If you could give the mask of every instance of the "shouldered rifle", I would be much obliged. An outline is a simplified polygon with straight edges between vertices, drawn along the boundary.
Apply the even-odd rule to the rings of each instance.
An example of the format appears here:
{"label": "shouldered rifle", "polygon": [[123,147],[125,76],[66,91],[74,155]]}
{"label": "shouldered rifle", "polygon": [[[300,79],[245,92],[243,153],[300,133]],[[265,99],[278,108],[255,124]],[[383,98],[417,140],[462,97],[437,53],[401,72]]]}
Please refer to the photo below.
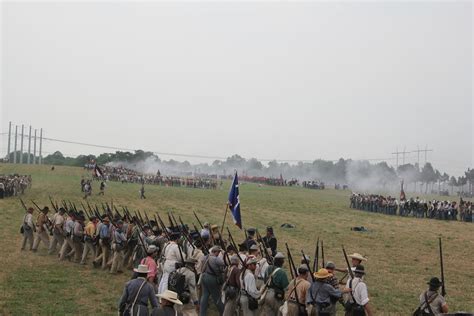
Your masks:
{"label": "shouldered rifle", "polygon": [[52,206],[56,213],[58,212],[58,208],[57,207],[54,203],[51,196],[49,196],[49,199]]}
{"label": "shouldered rifle", "polygon": [[199,235],[199,239],[201,242],[201,244],[204,250],[203,252],[204,254],[208,254],[209,252],[208,248],[200,233],[197,228],[195,224],[193,222],[193,226],[197,233],[198,231]]}
{"label": "shouldered rifle", "polygon": [[354,275],[350,264],[344,247],[343,245],[342,248],[345,259],[348,269],[348,272],[352,279],[354,278]]}
{"label": "shouldered rifle", "polygon": [[273,264],[273,260],[271,256],[268,252],[268,248],[266,243],[262,237],[261,236],[258,230],[256,230],[257,240],[259,243],[260,248],[263,244],[263,248],[262,254],[264,254],[267,261],[271,266]]}
{"label": "shouldered rifle", "polygon": [[[46,226],[47,229],[50,234],[52,234],[52,228],[51,228],[53,225],[48,216],[45,213],[45,216],[48,222]],[[32,200],[30,201],[33,203],[40,213],[42,212],[41,208]]]}
{"label": "shouldered rifle", "polygon": [[324,251],[324,247],[323,240],[321,240],[321,252],[322,266],[320,267],[325,268],[325,262]]}
{"label": "shouldered rifle", "polygon": [[446,294],[445,286],[444,269],[443,261],[442,244],[441,237],[439,237],[439,250],[440,260],[441,278],[442,286],[441,293],[444,298]]}
{"label": "shouldered rifle", "polygon": [[193,211],[193,213],[194,215],[201,227],[202,230],[204,227],[200,220],[195,211]]}
{"label": "shouldered rifle", "polygon": [[[237,256],[242,265],[242,267],[245,271],[246,266],[245,263],[242,258],[238,252],[238,250],[236,247],[237,255]],[[235,248],[236,245],[231,233],[228,227],[227,228],[227,232],[228,230],[229,237],[231,241]]]}
{"label": "shouldered rifle", "polygon": [[287,243],[285,243],[286,248],[287,250],[287,254],[290,267],[290,271],[292,276],[292,278],[296,278],[298,275],[297,269],[296,268],[294,264],[293,258],[292,258],[290,250]]}
{"label": "shouldered rifle", "polygon": [[22,199],[23,198],[19,198],[20,201],[22,205],[26,212],[28,209],[26,205]]}
{"label": "shouldered rifle", "polygon": [[318,270],[319,258],[319,238],[318,236],[315,249],[315,253],[313,263],[313,270],[314,272],[317,268]]}
{"label": "shouldered rifle", "polygon": [[315,276],[314,278],[313,272],[310,266],[310,262],[309,261],[305,255],[304,251],[302,250],[301,249],[301,253],[303,257],[303,261],[304,260],[306,265],[308,266],[308,270],[311,276],[313,283],[315,280]]}

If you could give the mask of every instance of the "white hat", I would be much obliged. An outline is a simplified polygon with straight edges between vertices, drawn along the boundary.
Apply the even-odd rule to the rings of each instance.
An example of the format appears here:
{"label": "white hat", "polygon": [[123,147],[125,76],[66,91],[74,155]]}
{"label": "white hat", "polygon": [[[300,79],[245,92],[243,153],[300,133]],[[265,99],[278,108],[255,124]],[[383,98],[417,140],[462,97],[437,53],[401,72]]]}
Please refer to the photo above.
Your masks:
{"label": "white hat", "polygon": [[354,253],[352,254],[351,254],[347,257],[351,257],[350,258],[362,261],[367,261],[367,258],[366,258],[360,254],[358,253]]}
{"label": "white hat", "polygon": [[157,297],[171,302],[175,304],[182,305],[184,304],[178,299],[178,297],[177,293],[169,290],[167,290],[161,294],[156,294]]}
{"label": "white hat", "polygon": [[141,273],[146,274],[144,273],[148,273],[150,272],[147,265],[143,265],[141,264],[137,267],[139,268],[133,268],[134,272]]}

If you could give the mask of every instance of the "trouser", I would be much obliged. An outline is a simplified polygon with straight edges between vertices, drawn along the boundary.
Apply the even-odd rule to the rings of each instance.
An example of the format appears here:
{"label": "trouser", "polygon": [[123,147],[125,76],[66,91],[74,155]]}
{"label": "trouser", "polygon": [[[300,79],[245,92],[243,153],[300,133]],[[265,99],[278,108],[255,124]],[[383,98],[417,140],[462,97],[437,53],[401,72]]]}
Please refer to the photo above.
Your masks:
{"label": "trouser", "polygon": [[60,258],[59,258],[61,261],[72,256],[74,253],[74,246],[70,236],[68,236],[64,238],[64,241],[60,251]]}
{"label": "trouser", "polygon": [[259,315],[266,316],[271,316],[278,315],[279,309],[283,302],[282,300],[279,300],[275,298],[275,293],[274,289],[270,288],[269,288],[266,295],[265,294],[265,299],[263,304],[262,313]]}
{"label": "trouser", "polygon": [[36,234],[33,245],[33,250],[37,250],[40,242],[41,241],[42,241],[48,250],[50,245],[48,233],[44,230],[40,232]]}
{"label": "trouser", "polygon": [[90,241],[85,241],[83,251],[82,253],[81,264],[85,264],[86,263],[87,255],[91,252],[93,256],[93,262],[95,259],[95,245]]}
{"label": "trouser", "polygon": [[64,236],[61,234],[57,233],[53,231],[53,238],[51,243],[49,249],[48,253],[51,254],[57,250],[57,246],[59,245],[60,249],[60,251],[64,241]]}
{"label": "trouser", "polygon": [[232,299],[226,299],[226,301],[224,307],[223,316],[234,316],[238,315],[238,311],[237,310],[239,297],[237,296],[236,298]]}
{"label": "trouser", "polygon": [[334,304],[330,304],[326,306],[321,305],[317,304],[316,307],[318,311],[318,316],[335,316],[336,314],[336,305]]}
{"label": "trouser", "polygon": [[73,240],[74,254],[74,262],[79,263],[81,259],[81,256],[83,252],[83,244],[81,241],[77,241]]}
{"label": "trouser", "polygon": [[130,266],[133,254],[136,244],[134,243],[129,243],[127,246],[126,250],[124,252],[124,259],[123,266],[127,268],[131,268]]}
{"label": "trouser", "polygon": [[116,248],[114,252],[110,273],[116,273],[119,271],[123,272],[122,271],[122,265],[124,257],[124,254],[123,249],[120,249],[120,250]]}
{"label": "trouser", "polygon": [[107,267],[107,263],[110,251],[110,246],[107,242],[103,242],[103,240],[99,240],[99,243],[101,251],[100,255],[96,257],[95,262],[97,263],[102,262],[102,269],[104,269]]}
{"label": "trouser", "polygon": [[175,309],[179,312],[181,312],[183,316],[198,316],[196,309],[192,302],[189,303],[181,306],[177,305],[175,305]]}
{"label": "trouser", "polygon": [[200,302],[200,316],[206,316],[207,312],[209,297],[212,297],[213,301],[221,315],[223,311],[223,305],[221,299],[221,285],[217,281],[217,277],[207,273],[203,273],[201,282],[202,288],[202,294]]}
{"label": "trouser", "polygon": [[[243,316],[257,316],[258,314],[258,309],[252,310],[249,309],[248,304],[248,299],[247,295],[241,294],[240,297],[240,304]],[[275,316],[278,314],[274,314]]]}
{"label": "trouser", "polygon": [[27,243],[28,243],[29,247],[29,251],[33,249],[34,235],[33,230],[31,229],[28,230],[24,230],[23,237],[22,245],[21,250],[24,250]]}

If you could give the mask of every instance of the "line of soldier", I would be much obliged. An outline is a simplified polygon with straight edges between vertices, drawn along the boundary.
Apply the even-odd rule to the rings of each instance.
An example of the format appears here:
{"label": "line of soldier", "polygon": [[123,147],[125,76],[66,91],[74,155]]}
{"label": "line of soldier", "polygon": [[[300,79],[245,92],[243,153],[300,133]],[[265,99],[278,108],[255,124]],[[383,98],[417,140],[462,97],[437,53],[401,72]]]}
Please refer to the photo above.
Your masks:
{"label": "line of soldier", "polygon": [[368,195],[353,193],[350,198],[350,208],[371,212],[376,212],[389,215],[410,216],[418,218],[428,218],[442,220],[458,220],[466,222],[474,222],[473,212],[474,206],[471,201],[465,201],[461,199],[459,204],[456,202],[434,200],[430,201],[421,200],[417,197],[413,199],[399,201],[395,198],[390,196],[386,197],[385,196],[372,194]]}
{"label": "line of soldier", "polygon": [[9,197],[15,196],[22,195],[27,188],[31,188],[32,183],[32,179],[30,175],[22,175],[14,174],[12,175],[0,175],[0,199],[3,199]]}
{"label": "line of soldier", "polygon": [[[133,268],[134,276],[126,284],[118,305],[120,315],[149,315],[149,304],[153,315],[207,315],[210,300],[221,315],[321,315],[336,315],[336,306],[343,301],[346,315],[373,315],[372,309],[364,280],[365,270],[361,263],[368,260],[357,252],[345,257],[350,269],[336,269],[334,262],[319,263],[319,254],[311,264],[309,257],[302,252],[301,262],[294,262],[288,246],[286,256],[277,250],[277,240],[270,226],[263,238],[255,228],[247,228],[245,241],[237,245],[228,229],[228,240],[224,240],[218,226],[204,223],[199,230],[195,225],[192,230],[179,219],[179,224],[171,213],[167,215],[171,225],[166,227],[159,216],[151,220],[139,212],[132,215],[125,207],[121,215],[116,208],[105,206],[102,214],[88,205],[89,211],[77,211],[73,205],[58,207],[51,201],[56,211],[50,220],[48,207],[40,208],[35,204],[40,213],[35,223],[33,219],[34,208],[29,207],[24,217],[21,230],[23,234],[22,251],[28,245],[34,253],[42,242],[50,254],[57,253],[59,260],[69,260],[85,265],[89,261],[94,267],[109,270],[113,275]],[[436,294],[436,300],[430,300],[436,293],[431,288],[429,305],[436,309],[447,308],[444,298]],[[335,271],[346,272],[347,282],[339,282],[335,275]],[[291,278],[289,279],[284,264],[288,260]],[[351,258],[351,265],[347,258]]]}

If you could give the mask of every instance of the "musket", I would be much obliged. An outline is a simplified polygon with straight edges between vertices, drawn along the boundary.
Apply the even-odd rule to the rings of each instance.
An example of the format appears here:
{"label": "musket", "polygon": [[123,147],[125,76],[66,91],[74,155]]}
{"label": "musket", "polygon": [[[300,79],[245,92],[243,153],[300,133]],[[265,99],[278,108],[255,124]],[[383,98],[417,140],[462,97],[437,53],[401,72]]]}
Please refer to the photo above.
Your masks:
{"label": "musket", "polygon": [[348,272],[352,279],[354,278],[354,275],[346,253],[344,246],[342,246],[342,248],[345,259],[348,269]]}
{"label": "musket", "polygon": [[443,259],[442,246],[442,244],[441,237],[439,237],[439,251],[440,259],[441,277],[442,286],[441,293],[444,298],[446,294],[445,286],[444,271]]}
{"label": "musket", "polygon": [[313,263],[313,271],[316,271],[314,270],[318,269],[319,254],[319,238],[318,236],[315,250],[315,253]]}
{"label": "musket", "polygon": [[170,215],[170,212],[166,213],[168,214],[168,218],[170,223],[171,228],[174,228],[175,226]]}
{"label": "musket", "polygon": [[301,249],[301,253],[303,257],[303,259],[306,265],[308,266],[308,270],[311,276],[313,283],[315,280],[315,278],[311,269],[309,260],[307,258],[305,255],[304,251],[302,250]]}
{"label": "musket", "polygon": [[202,230],[204,227],[200,220],[195,211],[193,211],[194,215],[196,218],[201,227]]}
{"label": "musket", "polygon": [[144,211],[145,218],[147,222],[150,227],[151,229],[152,227],[151,223],[149,219],[146,211]]}
{"label": "musket", "polygon": [[156,214],[158,218],[159,222],[159,223],[166,235],[168,240],[170,240],[170,235],[169,235],[167,227],[166,227],[161,218],[159,214],[157,212]]}
{"label": "musket", "polygon": [[[257,228],[256,233],[257,237],[257,241],[261,243],[259,245],[260,247],[263,243],[263,248],[264,248],[262,253],[265,254],[265,258],[266,258],[268,263],[269,263],[271,266],[273,261],[272,258],[268,252],[268,248],[267,245],[264,240],[261,236]],[[262,252],[262,249],[261,250]]]}
{"label": "musket", "polygon": [[23,198],[19,198],[21,203],[25,210],[26,212],[28,209],[26,205],[22,199]]}
{"label": "musket", "polygon": [[288,258],[290,265],[290,270],[292,277],[292,278],[296,278],[298,275],[298,273],[293,261],[290,250],[287,243],[285,243],[285,244],[287,251]]}
{"label": "musket", "polygon": [[[231,233],[228,227],[227,228],[227,232],[228,230],[229,237],[231,241],[235,248],[236,245]],[[239,253],[237,253],[237,257],[238,257],[240,262],[241,262],[243,268],[245,269],[246,266],[245,263],[241,257]],[[238,251],[237,247],[236,250],[237,251]]]}
{"label": "musket", "polygon": [[58,213],[58,208],[57,207],[54,203],[51,196],[49,196],[49,199],[52,206],[56,213],[57,211]]}
{"label": "musket", "polygon": [[324,247],[323,240],[321,240],[321,250],[322,266],[320,267],[325,268],[325,262],[324,251]]}

